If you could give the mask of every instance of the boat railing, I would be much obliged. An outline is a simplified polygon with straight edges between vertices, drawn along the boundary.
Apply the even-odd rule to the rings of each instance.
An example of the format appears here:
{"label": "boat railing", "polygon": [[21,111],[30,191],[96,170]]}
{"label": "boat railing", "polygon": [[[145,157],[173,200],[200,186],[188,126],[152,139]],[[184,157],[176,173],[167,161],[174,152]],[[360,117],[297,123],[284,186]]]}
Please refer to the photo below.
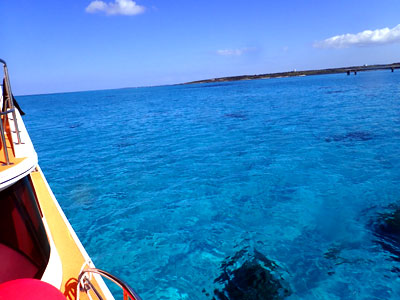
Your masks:
{"label": "boat railing", "polygon": [[[7,66],[6,62],[0,58],[0,63],[3,64],[3,70],[4,74],[2,86],[3,90],[2,96],[2,100],[0,110],[0,114],[1,122],[0,120],[1,141],[3,145],[3,150],[5,154],[6,164],[7,165],[13,164],[10,161],[6,141],[5,131],[7,126],[7,120],[10,120],[9,114],[12,114],[12,119],[14,123],[15,132],[17,136],[17,144],[22,144],[21,140],[20,133],[18,126],[12,92],[9,77]],[[10,141],[11,145],[12,147],[12,141]]]}
{"label": "boat railing", "polygon": [[123,281],[117,277],[105,271],[95,268],[88,268],[83,270],[82,271],[78,278],[77,299],[79,299],[79,293],[84,292],[88,293],[91,289],[99,300],[104,300],[100,293],[92,283],[88,274],[97,274],[102,276],[108,279],[114,283],[122,289],[123,293],[123,300],[141,300],[140,296],[127,284]]}

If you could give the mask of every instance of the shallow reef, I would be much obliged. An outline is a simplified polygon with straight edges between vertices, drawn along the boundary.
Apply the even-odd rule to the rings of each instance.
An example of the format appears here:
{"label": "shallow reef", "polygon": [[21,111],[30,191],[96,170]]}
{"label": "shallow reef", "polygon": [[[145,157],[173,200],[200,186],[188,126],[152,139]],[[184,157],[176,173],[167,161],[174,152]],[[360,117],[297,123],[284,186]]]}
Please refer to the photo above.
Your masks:
{"label": "shallow reef", "polygon": [[72,123],[67,126],[72,129],[77,128],[82,126],[82,123],[76,122],[78,123]]}
{"label": "shallow reef", "polygon": [[377,237],[377,243],[380,244],[383,249],[391,253],[392,259],[400,262],[400,206],[396,205],[389,206],[388,212],[383,213],[378,215],[371,223],[374,235]]}
{"label": "shallow reef", "polygon": [[347,92],[344,90],[329,90],[331,91],[327,91],[326,94],[334,94]]}
{"label": "shallow reef", "polygon": [[214,291],[214,295],[213,300],[234,300],[238,299],[245,300],[274,300],[283,299],[291,294],[289,287],[283,277],[285,272],[273,261],[269,259],[259,252],[255,250],[251,253],[247,250],[241,250],[231,257],[228,257],[221,265],[221,275],[213,281],[219,286]]}
{"label": "shallow reef", "polygon": [[373,134],[369,132],[365,131],[355,131],[351,132],[348,132],[344,134],[334,135],[331,136],[326,138],[325,139],[326,142],[348,142],[367,141],[373,139]]}
{"label": "shallow reef", "polygon": [[224,114],[225,117],[230,118],[236,119],[247,120],[248,118],[249,117],[245,114],[240,112],[236,112],[234,113],[228,113]]}

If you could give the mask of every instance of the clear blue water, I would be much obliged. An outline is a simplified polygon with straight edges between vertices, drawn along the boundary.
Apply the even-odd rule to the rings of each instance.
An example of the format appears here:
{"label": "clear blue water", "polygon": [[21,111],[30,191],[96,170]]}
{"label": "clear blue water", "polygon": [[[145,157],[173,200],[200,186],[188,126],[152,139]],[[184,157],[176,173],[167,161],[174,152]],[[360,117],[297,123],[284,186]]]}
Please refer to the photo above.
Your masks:
{"label": "clear blue water", "polygon": [[223,262],[240,250],[257,251],[279,266],[280,275],[291,291],[290,299],[398,299],[400,295],[400,264],[394,253],[383,246],[372,225],[380,215],[400,203],[400,72],[378,71],[349,76],[345,74],[194,85],[139,88],[17,97],[26,112],[25,122],[39,156],[39,162],[57,198],[74,228],[97,266],[120,276],[132,285],[144,299],[211,299]]}

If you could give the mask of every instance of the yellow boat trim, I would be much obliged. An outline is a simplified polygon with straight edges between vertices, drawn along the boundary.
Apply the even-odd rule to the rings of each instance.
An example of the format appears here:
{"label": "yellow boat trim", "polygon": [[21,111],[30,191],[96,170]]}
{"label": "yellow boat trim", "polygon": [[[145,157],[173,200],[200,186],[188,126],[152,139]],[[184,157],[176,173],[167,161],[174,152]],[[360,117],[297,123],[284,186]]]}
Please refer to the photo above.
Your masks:
{"label": "yellow boat trim", "polygon": [[[41,210],[48,224],[55,244],[62,263],[62,273],[63,271],[62,284],[60,290],[65,295],[68,300],[72,300],[76,299],[77,280],[81,268],[85,262],[85,258],[75,241],[67,225],[61,215],[48,189],[42,174],[38,171],[35,171],[30,174],[32,180]],[[95,279],[92,282],[98,291],[103,294],[101,289]],[[80,293],[80,299],[89,299],[85,293]]]}

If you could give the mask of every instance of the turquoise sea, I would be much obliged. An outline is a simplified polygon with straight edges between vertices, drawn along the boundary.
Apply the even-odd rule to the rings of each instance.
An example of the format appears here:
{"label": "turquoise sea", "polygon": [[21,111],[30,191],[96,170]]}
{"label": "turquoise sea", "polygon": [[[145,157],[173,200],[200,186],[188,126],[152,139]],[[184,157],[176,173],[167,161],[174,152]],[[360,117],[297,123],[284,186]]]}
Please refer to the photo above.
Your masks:
{"label": "turquoise sea", "polygon": [[96,265],[125,279],[145,300],[158,299],[347,299],[400,299],[400,71],[369,71],[349,76],[344,74],[220,83],[136,88],[16,97],[26,114],[25,122],[39,156],[39,163],[64,211]]}

